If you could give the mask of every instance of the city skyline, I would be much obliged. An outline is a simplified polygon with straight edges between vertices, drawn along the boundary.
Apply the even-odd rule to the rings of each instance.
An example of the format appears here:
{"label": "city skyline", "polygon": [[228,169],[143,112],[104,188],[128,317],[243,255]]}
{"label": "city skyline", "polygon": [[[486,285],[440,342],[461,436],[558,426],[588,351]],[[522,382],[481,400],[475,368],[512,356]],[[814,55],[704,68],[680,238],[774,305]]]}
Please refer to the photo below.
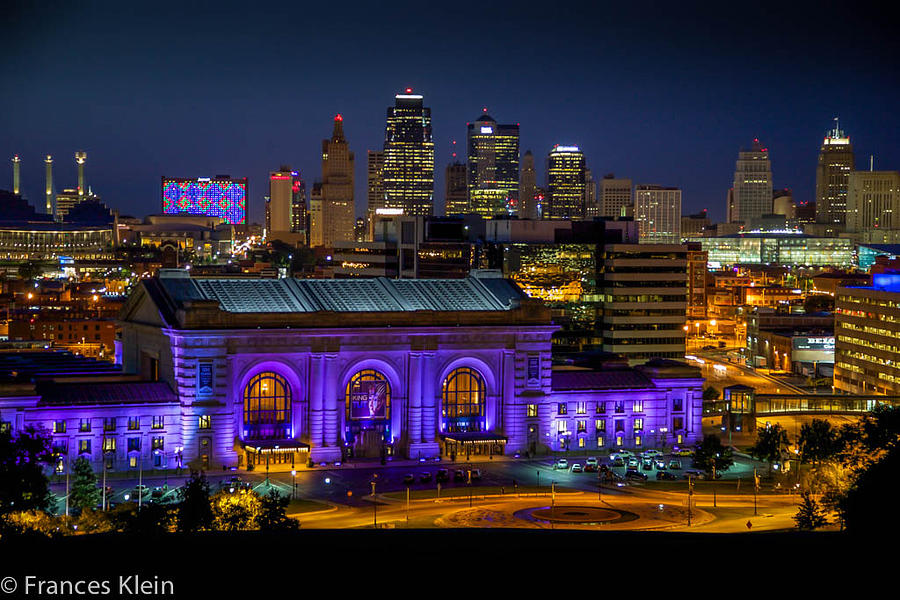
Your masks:
{"label": "city skyline", "polygon": [[[545,43],[507,48],[463,25],[474,7],[460,6],[410,34],[408,42],[424,44],[421,56],[399,58],[374,74],[344,48],[315,53],[317,65],[303,55],[325,35],[314,32],[291,48],[281,41],[261,43],[264,17],[226,5],[196,28],[196,45],[188,48],[162,25],[168,19],[202,20],[198,9],[168,7],[156,15],[143,14],[141,7],[121,15],[108,14],[95,5],[78,11],[59,6],[51,15],[35,15],[23,5],[11,8],[11,51],[4,57],[0,72],[18,91],[3,99],[4,160],[20,155],[22,190],[32,203],[42,207],[43,156],[53,155],[57,190],[76,185],[76,171],[68,157],[83,149],[90,157],[86,183],[110,205],[135,216],[154,212],[159,176],[201,177],[229,173],[250,178],[249,220],[262,223],[267,174],[280,164],[291,164],[311,186],[319,170],[318,144],[328,134],[327,119],[340,112],[351,122],[347,134],[357,152],[380,150],[383,140],[383,109],[397,92],[410,87],[423,94],[434,115],[435,204],[440,207],[451,140],[464,140],[465,124],[484,107],[521,127],[520,157],[528,149],[541,158],[556,144],[571,143],[582,148],[596,180],[607,174],[682,188],[686,214],[708,207],[713,220],[724,220],[723,198],[732,182],[734,152],[749,139],[763,138],[771,152],[776,188],[791,187],[798,202],[814,199],[817,150],[835,115],[852,135],[861,165],[874,153],[877,169],[898,168],[900,153],[884,123],[897,122],[889,100],[898,83],[887,32],[853,13],[841,17],[847,39],[868,36],[849,56],[824,48],[815,59],[792,51],[819,37],[824,18],[797,7],[770,12],[771,23],[791,23],[791,40],[780,39],[777,28],[761,33],[749,23],[727,35],[713,32],[704,42],[683,43],[691,35],[730,21],[725,9],[708,11],[696,24],[662,5],[654,8],[656,19],[645,19],[628,8],[614,8],[602,19],[594,7],[558,11],[543,21],[518,17],[513,22],[524,34],[541,35]],[[748,61],[731,48],[752,37],[773,57],[754,66],[768,85],[763,89],[718,101],[741,86],[720,79],[730,61]],[[463,58],[484,54],[488,62],[511,61],[503,76],[477,75],[466,88],[455,84],[469,61],[442,58],[443,47],[425,44],[433,32],[454,32]],[[386,23],[403,9],[354,8],[346,23],[362,47],[371,42],[373,60],[387,60],[397,46],[375,37],[370,23]],[[273,95],[264,83],[280,55],[297,58],[298,82]],[[234,44],[203,51],[220,26],[239,14],[243,19],[243,34]],[[88,34],[79,54],[62,53],[56,33],[73,26]],[[309,29],[331,17],[320,9],[306,7],[300,14]],[[555,60],[554,44],[564,43],[584,55],[565,63]],[[365,214],[365,178],[356,172],[356,215]],[[643,26],[655,41],[637,48],[625,34]],[[220,83],[219,72],[240,82],[227,94],[205,93]],[[336,78],[329,70],[349,59],[348,70]],[[144,23],[122,36],[122,25],[142,18]],[[541,71],[541,85],[534,89],[526,73]],[[668,33],[668,23],[682,24],[683,38]],[[42,89],[67,89],[65,94],[48,97]],[[11,187],[11,163],[0,186]],[[546,184],[546,172],[538,164],[538,185]],[[720,56],[710,56],[709,48],[723,46]],[[668,92],[662,105],[655,100],[662,89]],[[581,16],[575,29],[566,28],[574,17]],[[597,75],[581,76],[587,66]]]}

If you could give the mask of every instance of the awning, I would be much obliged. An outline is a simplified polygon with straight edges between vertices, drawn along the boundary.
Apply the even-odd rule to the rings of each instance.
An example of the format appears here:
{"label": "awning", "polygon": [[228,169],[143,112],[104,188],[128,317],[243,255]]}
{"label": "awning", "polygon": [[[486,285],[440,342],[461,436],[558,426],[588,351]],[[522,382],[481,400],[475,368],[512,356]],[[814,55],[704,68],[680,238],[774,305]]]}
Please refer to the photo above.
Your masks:
{"label": "awning", "polygon": [[273,441],[269,440],[265,441],[245,441],[241,440],[241,445],[247,453],[256,454],[287,454],[301,452],[309,452],[310,447],[309,444],[301,442],[297,440]]}
{"label": "awning", "polygon": [[441,434],[441,438],[447,442],[454,442],[460,444],[506,444],[509,439],[505,436],[488,432],[461,432],[453,433]]}

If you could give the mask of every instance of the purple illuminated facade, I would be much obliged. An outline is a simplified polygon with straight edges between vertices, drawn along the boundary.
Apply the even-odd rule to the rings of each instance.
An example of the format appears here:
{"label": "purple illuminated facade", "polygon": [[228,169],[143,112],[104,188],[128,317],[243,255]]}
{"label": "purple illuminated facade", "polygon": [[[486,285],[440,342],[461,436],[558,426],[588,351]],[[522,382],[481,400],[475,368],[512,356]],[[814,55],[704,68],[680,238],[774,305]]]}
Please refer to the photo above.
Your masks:
{"label": "purple illuminated facade", "polygon": [[[669,360],[602,371],[552,369],[550,355],[553,326],[545,305],[524,295],[516,285],[504,279],[408,280],[368,279],[338,280],[257,280],[188,278],[184,272],[162,272],[160,277],[142,281],[122,311],[121,354],[124,372],[140,374],[141,380],[109,392],[102,403],[77,402],[52,406],[37,393],[32,398],[4,399],[7,408],[21,406],[14,428],[37,422],[50,430],[61,419],[68,423],[54,439],[69,438],[68,453],[78,452],[79,439],[92,437],[89,451],[96,462],[105,459],[104,440],[115,436],[115,470],[135,468],[135,456],[144,468],[179,462],[213,469],[261,463],[331,462],[390,456],[421,458],[467,454],[486,454],[693,444],[700,436],[702,378],[697,370]],[[93,432],[76,431],[86,417],[95,421]]]}

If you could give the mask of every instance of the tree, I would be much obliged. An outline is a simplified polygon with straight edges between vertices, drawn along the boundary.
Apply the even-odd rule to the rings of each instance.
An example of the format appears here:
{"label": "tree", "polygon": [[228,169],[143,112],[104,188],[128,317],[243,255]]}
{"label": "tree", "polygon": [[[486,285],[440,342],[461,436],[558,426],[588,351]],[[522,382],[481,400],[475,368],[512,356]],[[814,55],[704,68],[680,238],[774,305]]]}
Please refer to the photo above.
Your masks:
{"label": "tree", "polygon": [[27,281],[31,281],[41,276],[43,270],[40,264],[35,261],[28,261],[21,264],[18,268],[18,275],[20,279]]}
{"label": "tree", "polygon": [[267,531],[291,531],[299,529],[300,525],[298,521],[287,516],[286,510],[290,500],[288,496],[282,496],[273,488],[269,493],[261,498],[261,510],[258,519],[258,526],[260,530]]}
{"label": "tree", "polygon": [[10,431],[0,432],[0,514],[16,511],[37,511],[51,512],[55,503],[52,495],[49,490],[49,482],[44,472],[43,465],[50,463],[52,458],[50,437],[45,432],[29,425],[23,430],[15,434]]}
{"label": "tree", "polygon": [[202,472],[192,471],[190,477],[179,490],[180,501],[177,510],[177,527],[180,532],[193,532],[212,529],[213,523],[213,515],[209,493],[210,489],[208,481]]}
{"label": "tree", "polygon": [[79,457],[75,462],[72,468],[72,480],[70,488],[69,506],[77,511],[83,511],[87,509],[93,510],[101,501],[101,491],[97,485],[97,479],[89,461],[84,457]]}
{"label": "tree", "polygon": [[261,510],[261,500],[259,494],[251,490],[241,490],[236,493],[231,493],[226,490],[222,490],[213,496],[211,501],[214,520],[214,526],[216,530],[225,531],[232,531],[256,529],[258,520]]}
{"label": "tree", "polygon": [[787,433],[779,424],[775,424],[762,429],[758,430],[756,443],[748,449],[749,454],[757,459],[765,461],[769,463],[769,470],[771,474],[773,464],[781,462],[786,454],[790,442]]}
{"label": "tree", "polygon": [[866,533],[875,534],[884,539],[889,539],[887,535],[899,533],[900,529],[900,521],[893,516],[893,500],[896,495],[896,482],[897,474],[900,470],[900,445],[895,444],[883,457],[860,474],[844,498],[842,506],[847,530],[854,533]]}
{"label": "tree", "polygon": [[693,467],[702,470],[708,474],[712,474],[714,468],[717,473],[721,473],[728,470],[733,464],[733,459],[732,450],[724,446],[716,435],[711,434],[705,436],[702,441],[695,445],[693,460]]}
{"label": "tree", "polygon": [[802,425],[798,441],[802,461],[817,464],[818,462],[831,459],[838,452],[838,440],[836,431],[826,419],[813,419],[810,423]]}
{"label": "tree", "polygon": [[823,312],[832,312],[834,309],[834,299],[832,296],[825,294],[809,294],[804,301],[804,312],[808,314]]}
{"label": "tree", "polygon": [[140,509],[135,501],[118,506],[111,518],[116,529],[125,533],[146,536],[160,535],[169,531],[173,518],[172,512],[167,505],[157,502],[145,503]]}
{"label": "tree", "polygon": [[722,394],[714,387],[710,386],[703,389],[702,397],[703,401],[709,402],[717,400]]}
{"label": "tree", "polygon": [[828,524],[825,513],[821,506],[809,492],[801,492],[801,503],[797,513],[794,517],[798,529],[805,530],[813,530]]}

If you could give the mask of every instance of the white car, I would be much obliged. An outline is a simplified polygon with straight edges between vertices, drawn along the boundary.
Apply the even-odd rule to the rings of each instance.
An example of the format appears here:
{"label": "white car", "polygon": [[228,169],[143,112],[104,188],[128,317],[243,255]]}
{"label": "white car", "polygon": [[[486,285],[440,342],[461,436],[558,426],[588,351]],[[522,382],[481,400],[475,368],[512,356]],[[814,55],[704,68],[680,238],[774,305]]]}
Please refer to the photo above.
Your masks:
{"label": "white car", "polygon": [[572,473],[581,473],[583,472],[583,468],[581,464],[579,463],[574,463],[571,468]]}
{"label": "white car", "polygon": [[663,454],[661,451],[654,449],[649,449],[642,452],[640,456],[647,458],[651,458],[660,456]]}
{"label": "white car", "polygon": [[585,460],[586,465],[593,465],[597,466],[598,462],[597,458],[593,457],[589,457]]}
{"label": "white car", "polygon": [[556,469],[568,469],[568,462],[566,458],[559,458],[554,465],[555,470]]}

